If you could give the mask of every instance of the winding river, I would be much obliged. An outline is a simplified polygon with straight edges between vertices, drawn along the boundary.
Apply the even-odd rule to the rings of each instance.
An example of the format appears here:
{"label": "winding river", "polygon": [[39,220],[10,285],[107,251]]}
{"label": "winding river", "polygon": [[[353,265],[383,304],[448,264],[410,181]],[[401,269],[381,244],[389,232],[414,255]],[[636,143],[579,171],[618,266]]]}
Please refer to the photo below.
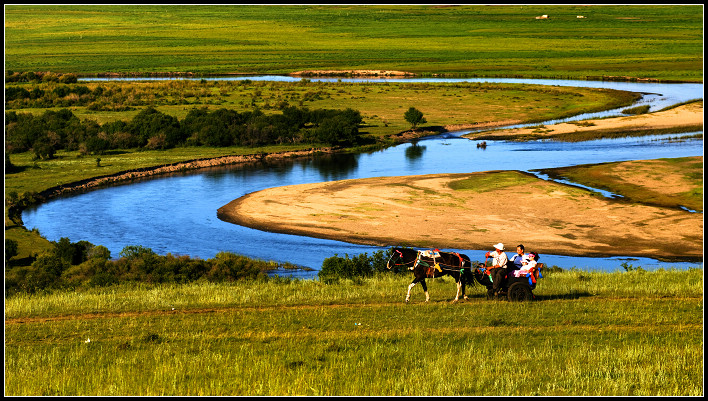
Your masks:
{"label": "winding river", "polygon": [[[324,259],[334,255],[371,253],[382,248],[300,236],[264,232],[224,222],[216,218],[216,210],[236,198],[269,187],[368,177],[472,172],[494,170],[530,170],[593,163],[673,157],[699,156],[703,154],[703,139],[689,138],[690,133],[659,136],[567,143],[545,140],[526,142],[494,141],[485,149],[477,149],[477,142],[459,137],[471,131],[465,130],[422,139],[416,144],[403,144],[379,151],[352,155],[323,155],[310,158],[267,162],[244,166],[227,166],[165,176],[139,182],[112,186],[86,193],[61,197],[24,211],[23,218],[26,228],[37,228],[48,239],[54,241],[66,236],[73,242],[83,240],[106,246],[114,258],[127,245],[142,245],[162,254],[170,253],[210,259],[222,251],[309,267],[316,270],[279,273],[304,278],[314,278]],[[703,98],[703,85],[581,81],[503,79],[430,79],[391,79],[396,82],[511,82],[553,85],[598,87],[628,90],[646,94],[639,104],[649,104],[652,111],[684,101]],[[612,271],[622,269],[622,262],[648,269],[702,267],[702,263],[662,262],[648,258],[589,258],[542,255],[543,261],[549,265],[586,270]],[[619,109],[579,116],[564,121],[594,117],[619,115]],[[291,77],[267,76],[218,79],[296,80]],[[475,260],[483,260],[485,250],[460,250]],[[341,81],[378,81],[382,79],[341,79]],[[534,244],[526,244],[531,250]]]}

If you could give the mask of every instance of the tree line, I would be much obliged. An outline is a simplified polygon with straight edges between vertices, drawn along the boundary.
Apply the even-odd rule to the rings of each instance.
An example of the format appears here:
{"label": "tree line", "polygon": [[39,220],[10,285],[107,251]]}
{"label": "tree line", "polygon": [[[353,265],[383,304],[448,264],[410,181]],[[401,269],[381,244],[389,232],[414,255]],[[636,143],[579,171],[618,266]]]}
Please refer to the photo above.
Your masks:
{"label": "tree line", "polygon": [[275,114],[266,114],[259,110],[240,112],[223,108],[211,111],[205,107],[192,109],[182,121],[150,106],[144,109],[129,121],[114,121],[102,125],[90,120],[82,121],[68,109],[48,110],[40,115],[10,111],[6,112],[6,153],[33,151],[37,159],[53,158],[57,150],[80,151],[85,154],[101,154],[112,149],[165,149],[181,146],[209,146],[213,147],[240,146],[252,147],[279,144],[296,144],[305,143],[350,146],[361,142],[359,127],[363,120],[359,111],[351,109],[340,110],[322,109],[310,110],[305,107],[290,106]]}
{"label": "tree line", "polygon": [[[6,296],[21,293],[98,287],[131,282],[150,283],[186,283],[199,281],[216,282],[231,282],[245,280],[269,280],[268,272],[278,269],[292,269],[297,267],[289,263],[269,262],[227,252],[220,252],[213,258],[204,260],[187,256],[159,255],[149,248],[137,245],[125,246],[117,258],[111,259],[111,252],[104,246],[94,245],[87,241],[72,242],[66,237],[52,243],[52,251],[32,258],[31,265],[14,266],[13,259],[17,254],[17,243],[10,239],[5,239],[5,284]],[[342,279],[360,280],[379,272],[389,272],[385,265],[392,251],[375,251],[371,256],[365,253],[351,257],[334,256],[324,260],[318,279],[326,284],[335,283]],[[393,273],[400,273],[399,269],[393,269]]]}
{"label": "tree line", "polygon": [[141,246],[127,246],[120,253],[118,259],[111,259],[111,252],[104,246],[95,246],[87,241],[71,242],[67,237],[55,242],[51,252],[35,257],[31,265],[12,267],[11,258],[16,255],[17,244],[11,240],[5,239],[6,253],[5,288],[7,297],[17,293],[31,293],[46,291],[87,288],[132,282],[149,283],[185,283],[197,281],[218,282],[229,282],[243,280],[268,280],[267,272],[279,268],[294,268],[289,264],[279,264],[251,258],[227,252],[221,252],[211,259],[202,259],[168,254],[164,256],[156,254],[152,249]]}

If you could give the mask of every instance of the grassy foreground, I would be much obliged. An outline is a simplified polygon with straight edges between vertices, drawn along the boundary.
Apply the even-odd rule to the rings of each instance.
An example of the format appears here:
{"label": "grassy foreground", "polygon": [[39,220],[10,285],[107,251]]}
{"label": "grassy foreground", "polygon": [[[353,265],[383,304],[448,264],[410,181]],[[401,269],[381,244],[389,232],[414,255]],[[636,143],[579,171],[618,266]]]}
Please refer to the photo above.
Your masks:
{"label": "grassy foreground", "polygon": [[[5,60],[7,69],[18,71],[46,71],[84,73],[159,73],[182,72],[207,73],[286,73],[311,69],[345,70],[353,69],[400,70],[420,74],[444,73],[465,75],[584,78],[588,76],[616,76],[702,81],[702,5],[615,5],[582,6],[544,5],[454,6],[416,5],[301,5],[277,6],[247,5],[10,5],[5,7]],[[548,19],[535,19],[548,14]]]}
{"label": "grassy foreground", "polygon": [[411,305],[403,302],[410,276],[391,274],[328,285],[320,282],[277,279],[260,282],[155,286],[121,286],[39,295],[18,295],[5,300],[5,395],[533,395],[703,395],[703,270],[644,272],[638,269],[622,273],[605,273],[570,271],[549,273],[539,282],[534,303],[487,302],[479,285],[468,290],[470,300],[454,304],[449,302],[454,297],[455,285],[450,279],[430,282],[431,303],[425,304],[420,286],[414,288]]}

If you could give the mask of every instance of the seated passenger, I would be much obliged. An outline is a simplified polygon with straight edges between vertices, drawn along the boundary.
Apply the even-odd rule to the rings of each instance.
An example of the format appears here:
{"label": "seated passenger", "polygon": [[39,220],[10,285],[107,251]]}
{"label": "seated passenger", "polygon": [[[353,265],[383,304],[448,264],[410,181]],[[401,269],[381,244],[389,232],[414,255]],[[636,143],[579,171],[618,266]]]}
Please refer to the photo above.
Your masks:
{"label": "seated passenger", "polygon": [[507,267],[510,271],[514,271],[522,268],[524,260],[528,258],[524,253],[525,249],[523,244],[518,244],[516,250],[516,254],[512,256],[509,262]]}
{"label": "seated passenger", "polygon": [[502,284],[507,274],[507,268],[508,259],[506,255],[503,251],[504,247],[502,243],[494,245],[496,251],[485,254],[493,258],[492,266],[488,268],[493,285],[493,294],[497,295],[502,288]]}
{"label": "seated passenger", "polygon": [[515,270],[513,273],[515,277],[523,277],[532,272],[535,268],[537,264],[537,260],[540,258],[536,252],[530,252],[526,258],[525,258],[522,266],[519,270]]}

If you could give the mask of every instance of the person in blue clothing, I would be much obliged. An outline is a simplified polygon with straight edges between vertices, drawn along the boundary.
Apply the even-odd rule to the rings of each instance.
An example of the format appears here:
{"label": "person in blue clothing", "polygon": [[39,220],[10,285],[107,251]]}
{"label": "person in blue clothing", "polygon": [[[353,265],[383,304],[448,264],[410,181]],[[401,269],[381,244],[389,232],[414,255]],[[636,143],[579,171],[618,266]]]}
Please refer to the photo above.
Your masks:
{"label": "person in blue clothing", "polygon": [[516,248],[516,253],[510,259],[506,269],[510,272],[521,269],[523,266],[525,261],[527,261],[527,257],[524,252],[525,252],[525,248],[523,244],[519,244]]}

